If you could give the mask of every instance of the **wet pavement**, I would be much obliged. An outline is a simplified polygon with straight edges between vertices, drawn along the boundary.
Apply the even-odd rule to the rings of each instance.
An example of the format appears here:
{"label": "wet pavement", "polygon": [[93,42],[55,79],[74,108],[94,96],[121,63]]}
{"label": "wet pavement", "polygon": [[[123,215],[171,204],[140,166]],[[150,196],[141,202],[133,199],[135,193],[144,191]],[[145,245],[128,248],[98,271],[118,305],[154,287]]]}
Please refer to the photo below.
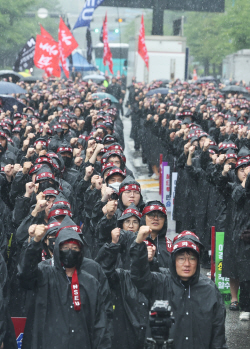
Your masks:
{"label": "wet pavement", "polygon": [[[125,145],[125,151],[124,151],[127,161],[127,165],[134,173],[136,179],[141,185],[144,201],[157,200],[161,200],[161,196],[159,194],[159,182],[151,178],[148,174],[148,166],[142,163],[141,152],[134,150],[134,141],[129,137],[130,133],[131,125],[130,119],[123,117]],[[240,321],[239,318],[240,311],[230,311],[227,304],[226,309],[227,313],[226,318],[226,330],[227,344],[229,349],[250,349],[250,321]],[[168,213],[168,235],[172,240],[175,235],[175,221],[171,220],[171,215]],[[204,275],[210,270],[204,269],[200,270]]]}

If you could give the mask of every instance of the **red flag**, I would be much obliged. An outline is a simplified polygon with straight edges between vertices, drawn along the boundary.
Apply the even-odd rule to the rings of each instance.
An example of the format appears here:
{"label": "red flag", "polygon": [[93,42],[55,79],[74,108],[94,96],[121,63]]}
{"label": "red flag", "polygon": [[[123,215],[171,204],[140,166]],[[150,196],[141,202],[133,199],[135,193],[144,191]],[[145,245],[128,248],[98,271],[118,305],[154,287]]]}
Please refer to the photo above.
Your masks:
{"label": "red flag", "polygon": [[61,41],[61,46],[63,51],[63,55],[64,55],[66,59],[78,46],[78,44],[75,39],[71,32],[68,28],[67,26],[62,19],[63,18],[60,18],[59,31],[59,44]]}
{"label": "red flag", "polygon": [[60,59],[62,66],[64,72],[67,78],[69,78],[69,72],[67,64],[66,59],[73,51],[75,49],[78,47],[78,43],[76,41],[68,28],[62,19],[61,17],[60,19],[59,30],[58,34],[59,40],[59,51]]}
{"label": "red flag", "polygon": [[42,36],[54,41],[54,39],[49,32],[48,32],[43,28],[41,24],[40,25],[41,36]]}
{"label": "red flag", "polygon": [[103,40],[104,46],[103,63],[105,67],[108,62],[109,69],[112,75],[113,73],[114,75],[113,71],[113,65],[112,54],[109,46],[108,39],[107,19],[107,12],[105,18],[103,25]]}
{"label": "red flag", "polygon": [[139,36],[138,47],[138,52],[140,56],[141,56],[145,63],[148,69],[149,69],[149,58],[145,42],[145,34],[144,19],[143,14],[141,18],[141,23]]}
{"label": "red flag", "polygon": [[63,50],[61,41],[59,39],[59,45],[58,43],[59,51],[59,55],[62,66],[64,72],[66,77],[69,78],[69,70],[67,64],[66,58],[64,54],[64,51]]}
{"label": "red flag", "polygon": [[49,39],[40,35],[37,35],[36,40],[36,44],[34,58],[34,64],[39,68],[45,70],[48,76],[53,75],[57,77],[60,77],[61,71],[60,72],[59,61],[59,53],[58,44],[56,41],[52,40]]}

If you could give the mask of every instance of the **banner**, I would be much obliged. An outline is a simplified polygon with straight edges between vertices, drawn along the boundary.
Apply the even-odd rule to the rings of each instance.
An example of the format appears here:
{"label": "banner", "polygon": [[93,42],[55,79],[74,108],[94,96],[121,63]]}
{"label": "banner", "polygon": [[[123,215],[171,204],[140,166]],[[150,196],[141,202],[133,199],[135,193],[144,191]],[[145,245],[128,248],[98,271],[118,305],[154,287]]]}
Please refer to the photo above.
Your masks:
{"label": "banner", "polygon": [[223,259],[224,239],[224,232],[216,232],[215,254],[215,283],[217,286],[220,292],[224,295],[223,297],[225,302],[230,302],[231,297],[230,292],[230,287],[229,278],[226,278],[221,276],[222,272]]}
{"label": "banner", "polygon": [[45,70],[48,76],[53,75],[59,77],[61,73],[59,65],[59,53],[58,44],[56,41],[52,40],[49,39],[40,35],[37,35],[36,39],[36,43],[34,59],[34,64],[39,68]]}
{"label": "banner", "polygon": [[66,58],[71,55],[71,54],[78,46],[78,44],[67,26],[62,19],[61,17],[60,19],[58,36],[59,40],[58,44],[60,60],[62,65],[63,70],[67,78],[69,78],[69,70],[67,64]]}
{"label": "banner", "polygon": [[22,345],[23,335],[26,322],[26,318],[23,318],[13,317],[11,318],[13,323],[16,337],[17,343],[17,345],[18,349],[21,349]]}
{"label": "banner", "polygon": [[89,27],[92,20],[93,15],[94,11],[104,0],[86,0],[85,6],[84,7],[77,20],[73,29],[73,30],[79,27],[85,27],[85,26]]}
{"label": "banner", "polygon": [[141,18],[141,23],[139,36],[138,47],[138,52],[141,57],[144,61],[148,69],[149,69],[149,58],[145,42],[145,34],[144,19],[143,14]]}
{"label": "banner", "polygon": [[91,63],[92,59],[92,42],[91,33],[89,28],[88,27],[86,33],[87,49],[87,59],[88,63]]}
{"label": "banner", "polygon": [[171,194],[171,219],[173,220],[174,204],[175,193],[177,180],[178,174],[177,172],[172,172],[172,177]]}
{"label": "banner", "polygon": [[111,74],[115,74],[113,72],[113,65],[112,54],[109,45],[108,40],[108,36],[107,19],[107,15],[106,13],[105,19],[103,25],[103,38],[104,46],[103,59],[103,63],[105,67],[108,64]]}
{"label": "banner", "polygon": [[171,201],[170,182],[170,167],[167,162],[163,162],[162,165],[162,202],[166,207],[168,212],[172,211],[171,210]]}
{"label": "banner", "polygon": [[29,69],[33,67],[34,65],[34,55],[35,51],[36,41],[34,37],[31,37],[27,42],[22,49],[18,54],[18,56],[16,62],[14,63],[13,70],[17,72],[21,72],[27,69]]}
{"label": "banner", "polygon": [[47,38],[51,40],[55,40],[54,39],[49,32],[46,31],[40,23],[40,31],[42,36]]}
{"label": "banner", "polygon": [[58,35],[59,41],[59,43],[63,51],[63,55],[65,56],[65,60],[78,46],[78,44],[71,32],[67,26],[64,22],[62,18],[60,18],[59,29]]}

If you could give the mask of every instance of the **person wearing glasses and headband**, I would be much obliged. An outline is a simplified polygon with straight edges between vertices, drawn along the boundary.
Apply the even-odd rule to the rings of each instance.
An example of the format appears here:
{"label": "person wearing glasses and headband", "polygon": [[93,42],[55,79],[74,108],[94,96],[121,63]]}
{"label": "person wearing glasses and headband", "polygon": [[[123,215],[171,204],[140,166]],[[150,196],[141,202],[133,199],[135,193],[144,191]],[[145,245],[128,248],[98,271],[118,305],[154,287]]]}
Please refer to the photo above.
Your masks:
{"label": "person wearing glasses and headband", "polygon": [[146,296],[151,305],[157,300],[168,300],[175,319],[175,324],[171,327],[169,338],[174,340],[175,349],[210,349],[214,348],[221,349],[227,349],[225,334],[225,317],[226,313],[224,303],[221,295],[218,289],[212,280],[200,274],[200,253],[203,247],[198,237],[192,231],[184,231],[174,238],[168,273],[151,273],[149,264],[147,246],[144,242],[151,232],[151,228],[143,226],[139,232],[135,241],[131,246],[130,250],[131,262],[131,278],[138,290]]}
{"label": "person wearing glasses and headband", "polygon": [[141,226],[146,226],[150,228],[150,238],[153,240],[157,250],[155,256],[157,260],[159,267],[163,267],[168,268],[170,260],[170,254],[172,250],[172,242],[167,236],[167,230],[168,224],[166,207],[161,202],[156,200],[157,201],[151,201],[147,202],[142,213],[141,223],[140,221],[141,228],[144,228]]}

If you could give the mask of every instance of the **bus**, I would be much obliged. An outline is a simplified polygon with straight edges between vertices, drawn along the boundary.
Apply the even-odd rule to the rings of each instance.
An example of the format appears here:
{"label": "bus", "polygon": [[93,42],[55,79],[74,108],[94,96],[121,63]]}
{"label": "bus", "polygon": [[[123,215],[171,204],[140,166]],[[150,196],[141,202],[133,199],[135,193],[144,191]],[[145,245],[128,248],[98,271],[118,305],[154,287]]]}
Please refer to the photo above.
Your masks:
{"label": "bus", "polygon": [[[128,44],[120,43],[110,43],[109,46],[112,54],[113,64],[113,68],[114,74],[115,76],[124,74],[125,75],[127,75],[127,66],[128,52],[129,46]],[[108,65],[106,66],[103,65],[103,43],[99,43],[94,47],[95,59],[95,64],[98,69],[102,72],[105,73],[107,70],[110,75]]]}

